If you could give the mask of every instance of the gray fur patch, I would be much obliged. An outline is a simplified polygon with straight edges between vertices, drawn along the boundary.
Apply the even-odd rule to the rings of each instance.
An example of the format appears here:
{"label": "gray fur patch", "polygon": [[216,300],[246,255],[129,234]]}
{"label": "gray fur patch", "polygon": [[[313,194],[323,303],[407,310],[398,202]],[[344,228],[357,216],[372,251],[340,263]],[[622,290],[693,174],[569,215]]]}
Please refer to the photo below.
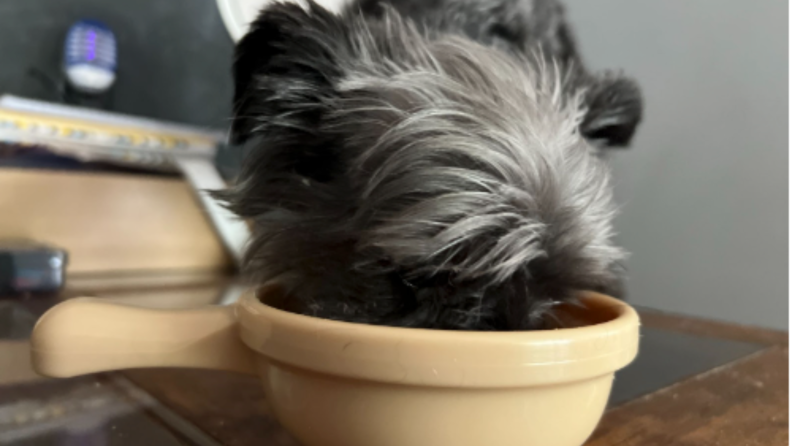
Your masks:
{"label": "gray fur patch", "polygon": [[[237,66],[255,66],[252,73],[238,71],[238,132],[261,135],[235,189],[222,195],[236,213],[255,221],[255,237],[248,255],[248,270],[259,283],[278,282],[286,292],[286,309],[323,317],[370,323],[449,329],[502,330],[540,328],[543,314],[581,288],[617,293],[619,278],[615,270],[626,254],[612,243],[614,210],[608,168],[579,130],[586,117],[586,92],[568,65],[549,61],[541,50],[511,55],[458,35],[429,35],[391,10],[375,19],[351,10],[337,17],[312,5],[310,12],[280,4],[265,11],[239,51]],[[261,58],[260,67],[241,58]]]}

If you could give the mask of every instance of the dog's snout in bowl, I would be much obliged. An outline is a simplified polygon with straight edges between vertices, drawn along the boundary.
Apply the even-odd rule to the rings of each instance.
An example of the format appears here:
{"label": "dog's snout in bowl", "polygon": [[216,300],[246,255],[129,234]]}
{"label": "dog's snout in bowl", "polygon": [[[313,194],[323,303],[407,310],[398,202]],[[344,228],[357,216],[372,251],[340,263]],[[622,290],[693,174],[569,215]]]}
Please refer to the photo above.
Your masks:
{"label": "dog's snout in bowl", "polygon": [[278,290],[269,289],[244,295],[234,307],[211,307],[187,310],[160,310],[126,307],[90,299],[68,301],[52,309],[37,323],[32,340],[33,360],[40,374],[63,377],[108,370],[142,367],[199,367],[257,374],[261,379],[268,400],[281,424],[306,446],[510,446],[580,446],[593,431],[605,408],[615,372],[632,362],[638,351],[639,318],[629,305],[598,293],[579,293],[579,304],[559,308],[558,315],[568,328],[522,332],[464,332],[377,326],[328,320],[286,312],[263,303]]}
{"label": "dog's snout in bowl", "polygon": [[623,303],[596,293],[581,293],[581,306],[570,305],[559,310],[559,318],[576,328],[526,332],[462,332],[397,328],[335,322],[287,313],[264,305],[251,297],[240,302],[238,314],[243,342],[259,353],[258,364],[268,398],[282,423],[307,445],[352,446],[454,445],[459,446],[499,445],[578,446],[592,433],[606,405],[615,371],[630,363],[638,351],[638,319],[634,310]]}

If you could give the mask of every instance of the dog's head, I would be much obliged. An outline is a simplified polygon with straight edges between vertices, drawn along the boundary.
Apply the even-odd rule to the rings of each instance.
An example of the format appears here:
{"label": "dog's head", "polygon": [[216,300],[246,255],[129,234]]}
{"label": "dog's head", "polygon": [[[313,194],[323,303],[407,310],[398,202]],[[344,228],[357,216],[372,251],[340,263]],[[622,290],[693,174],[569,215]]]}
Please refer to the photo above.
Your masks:
{"label": "dog's head", "polygon": [[265,10],[238,46],[235,65],[236,112],[232,136],[238,141],[254,140],[237,186],[224,195],[236,213],[255,222],[255,236],[248,253],[248,270],[261,282],[278,282],[288,298],[284,306],[295,311],[344,320],[410,326],[465,329],[521,329],[539,326],[543,312],[579,289],[612,291],[619,280],[613,268],[625,254],[611,243],[613,209],[608,171],[583,132],[611,144],[626,143],[634,128],[632,109],[619,102],[626,81],[589,82],[589,92],[581,89],[582,78],[539,56],[514,57],[462,37],[427,36],[392,12],[375,20],[352,11],[336,16],[311,3],[307,11],[298,6],[278,4]]}

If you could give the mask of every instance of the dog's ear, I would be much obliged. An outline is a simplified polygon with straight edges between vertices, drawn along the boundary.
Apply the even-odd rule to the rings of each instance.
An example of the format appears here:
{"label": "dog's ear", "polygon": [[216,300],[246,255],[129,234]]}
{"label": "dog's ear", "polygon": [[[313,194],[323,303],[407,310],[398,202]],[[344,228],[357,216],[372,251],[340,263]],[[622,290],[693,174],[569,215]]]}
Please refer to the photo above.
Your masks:
{"label": "dog's ear", "polygon": [[606,74],[594,79],[585,97],[588,110],[581,125],[581,134],[595,144],[605,147],[625,147],[629,144],[642,117],[643,102],[640,90],[636,82],[627,78],[610,74]]}
{"label": "dog's ear", "polygon": [[232,143],[243,143],[252,136],[274,126],[309,131],[314,128],[321,114],[322,105],[327,97],[333,94],[333,81],[341,75],[337,61],[342,57],[349,31],[340,18],[309,0],[306,9],[294,3],[276,3],[265,8],[236,48],[233,74],[235,83],[234,116],[231,132]]}

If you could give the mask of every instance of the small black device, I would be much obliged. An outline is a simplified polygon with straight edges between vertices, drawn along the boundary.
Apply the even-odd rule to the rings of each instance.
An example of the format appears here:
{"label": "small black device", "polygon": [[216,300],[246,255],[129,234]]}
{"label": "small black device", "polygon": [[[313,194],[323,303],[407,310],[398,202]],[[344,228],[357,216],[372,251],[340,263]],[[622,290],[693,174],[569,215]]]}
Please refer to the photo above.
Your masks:
{"label": "small black device", "polygon": [[0,239],[0,295],[57,291],[62,287],[65,281],[65,270],[67,262],[67,252],[41,243],[23,239],[12,239],[8,240]]}

